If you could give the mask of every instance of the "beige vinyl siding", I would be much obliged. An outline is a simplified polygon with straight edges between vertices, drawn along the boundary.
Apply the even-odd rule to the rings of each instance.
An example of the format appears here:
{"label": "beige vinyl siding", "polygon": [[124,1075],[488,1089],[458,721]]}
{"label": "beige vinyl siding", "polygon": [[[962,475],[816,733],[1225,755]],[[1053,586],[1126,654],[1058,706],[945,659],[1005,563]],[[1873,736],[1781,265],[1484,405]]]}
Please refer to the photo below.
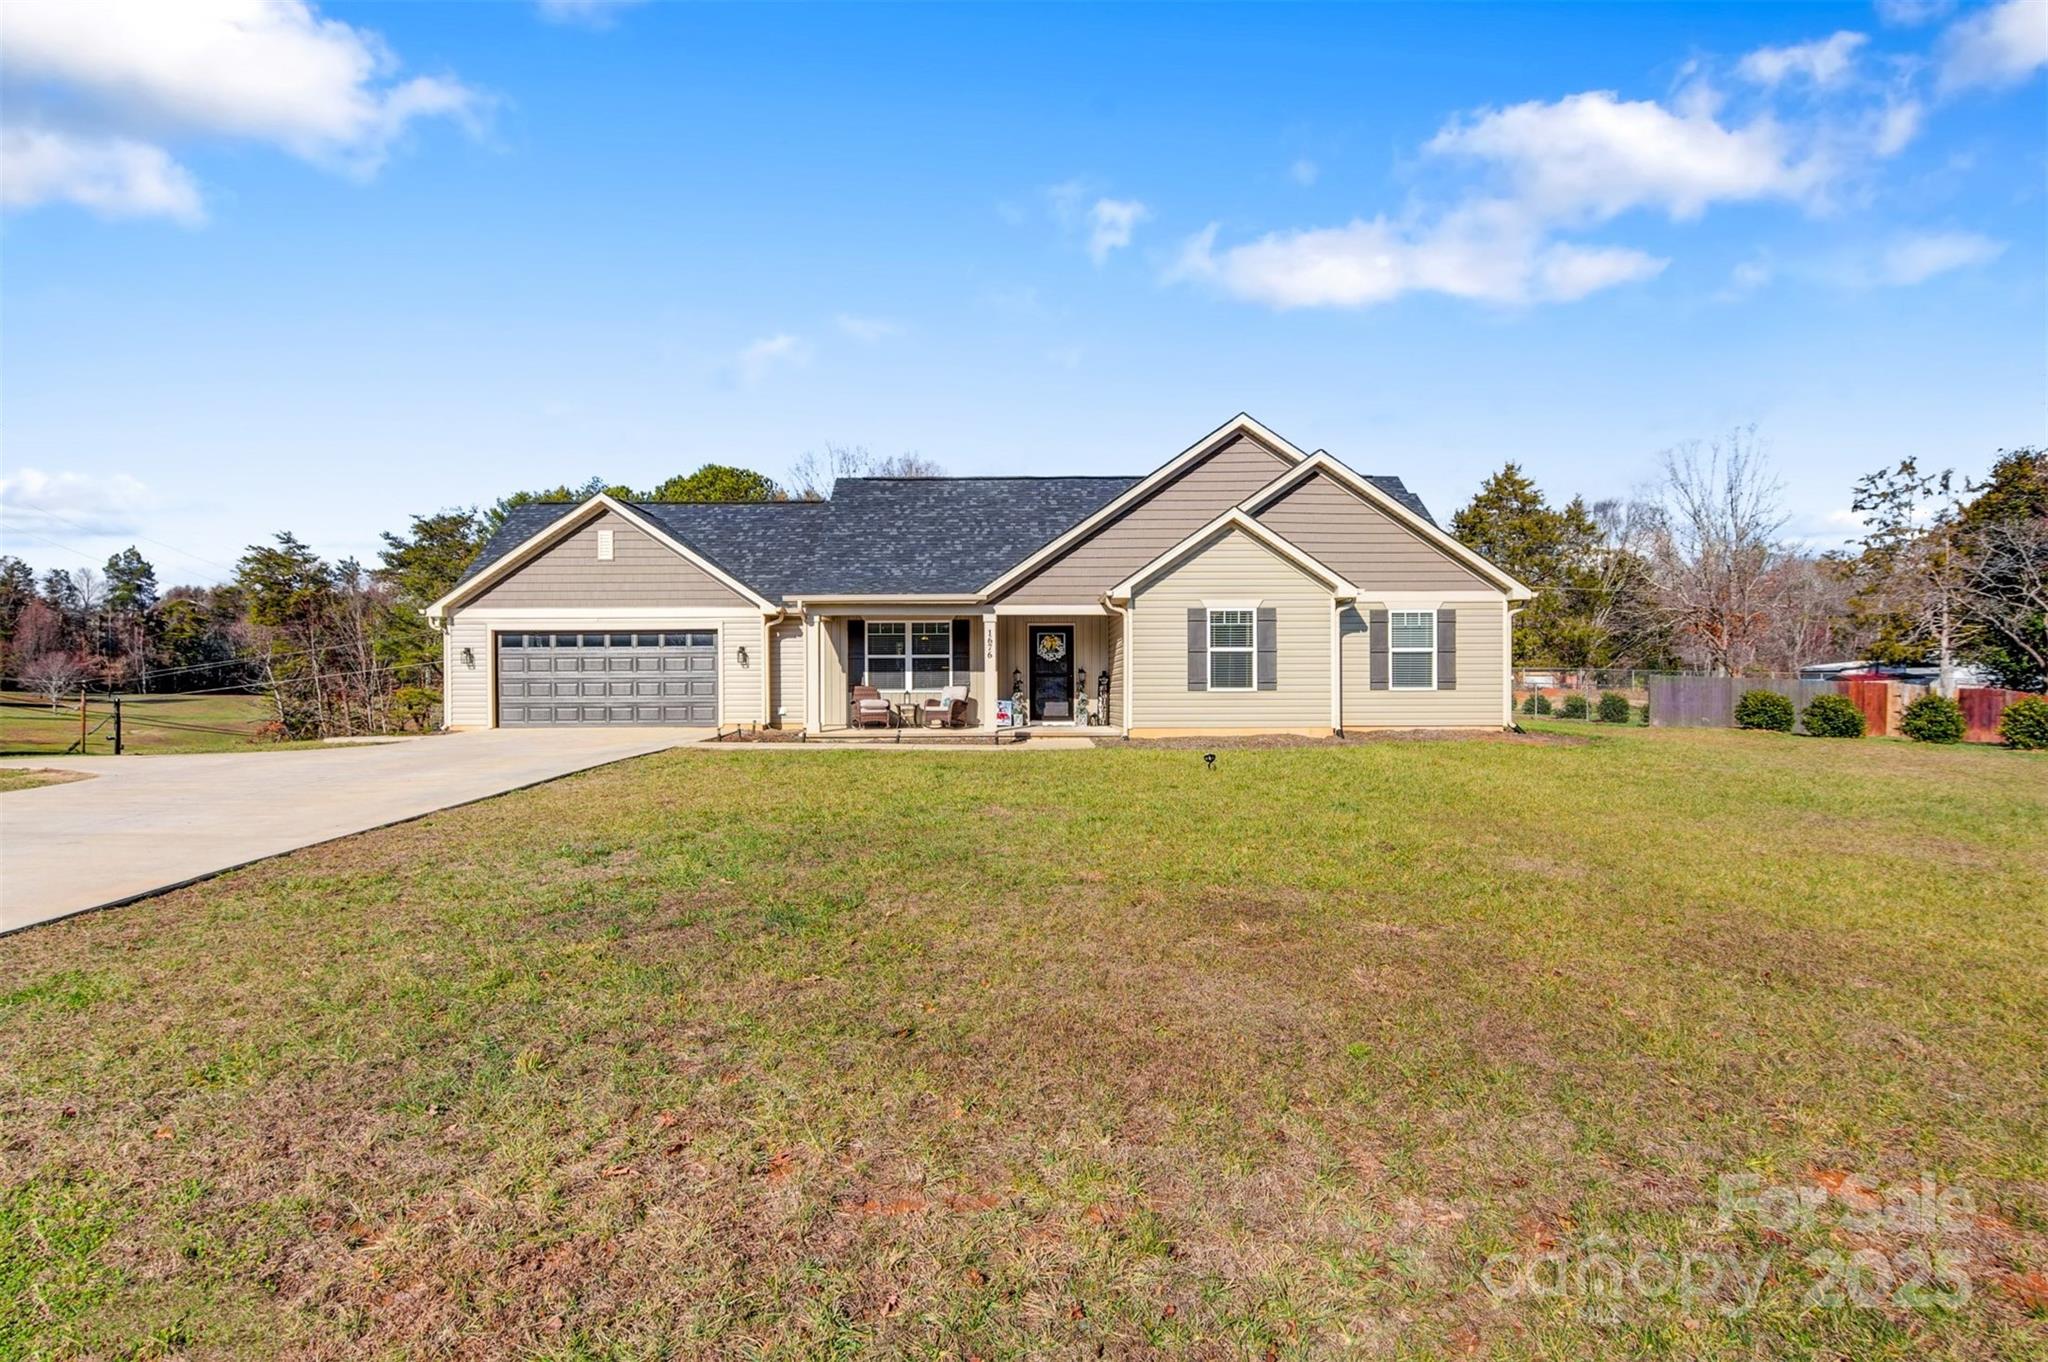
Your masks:
{"label": "beige vinyl siding", "polygon": [[[1101,672],[1112,665],[1110,636],[1115,624],[1104,615],[1076,615],[1048,612],[1044,617],[1005,615],[998,619],[998,654],[999,694],[1010,694],[1013,671],[1029,672],[1029,629],[1034,626],[1065,626],[1073,628],[1076,698],[1084,691],[1092,708],[1095,702],[1097,680]],[[1120,672],[1113,677],[1113,692],[1120,684]]]}
{"label": "beige vinyl siding", "polygon": [[1324,473],[1318,471],[1256,514],[1259,521],[1364,591],[1465,591],[1496,588],[1493,584]]}
{"label": "beige vinyl siding", "polygon": [[[444,632],[444,725],[451,728],[483,728],[493,724],[489,628],[487,624],[457,613]],[[462,649],[471,648],[473,661],[466,666],[461,660]]]}
{"label": "beige vinyl siding", "polygon": [[791,729],[802,728],[806,721],[805,694],[805,653],[801,626],[795,622],[775,625],[771,632],[772,667],[770,722]]}
{"label": "beige vinyl siding", "polygon": [[1265,485],[1290,466],[1290,462],[1247,435],[1219,449],[1061,555],[1000,598],[1005,603],[1079,604],[1096,602],[1109,589]]}
{"label": "beige vinyl siding", "polygon": [[[727,620],[720,623],[719,672],[719,712],[721,724],[757,724],[761,721],[765,663],[762,625],[758,618],[752,620]],[[742,663],[739,655],[744,649],[747,659]]]}
{"label": "beige vinyl siding", "polygon": [[[1230,528],[1140,587],[1132,602],[1132,665],[1136,668],[1132,724],[1138,730],[1170,728],[1330,729],[1331,595],[1326,588],[1266,546],[1238,530]],[[1249,602],[1275,610],[1277,688],[1270,691],[1218,692],[1187,689],[1187,610],[1207,602]]]}
{"label": "beige vinyl siding", "polygon": [[[735,607],[750,604],[742,595],[613,512],[607,512],[571,532],[466,603],[468,607],[555,607]],[[609,562],[598,559],[597,536],[600,529],[614,532],[614,556]]]}
{"label": "beige vinyl siding", "polygon": [[[1343,721],[1347,728],[1398,727],[1501,727],[1504,723],[1503,631],[1505,627],[1505,602],[1456,602],[1445,607],[1456,611],[1456,688],[1449,690],[1371,690],[1366,617],[1376,604],[1362,599],[1355,608],[1347,606],[1342,615]],[[1419,608],[1405,600],[1395,609]]]}

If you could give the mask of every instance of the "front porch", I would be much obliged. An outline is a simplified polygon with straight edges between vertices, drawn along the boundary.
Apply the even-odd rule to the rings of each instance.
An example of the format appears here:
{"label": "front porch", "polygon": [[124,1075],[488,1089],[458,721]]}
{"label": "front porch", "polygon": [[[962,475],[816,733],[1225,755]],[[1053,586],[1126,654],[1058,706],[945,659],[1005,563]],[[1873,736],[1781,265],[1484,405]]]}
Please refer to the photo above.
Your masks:
{"label": "front porch", "polygon": [[[1121,620],[1102,607],[1054,609],[1000,607],[971,614],[934,607],[897,609],[884,606],[858,613],[805,613],[804,634],[815,701],[804,708],[816,721],[803,726],[812,737],[847,740],[897,734],[1047,735],[1099,736],[1122,731]],[[964,716],[950,728],[928,727],[926,704],[950,693],[965,697]],[[855,687],[871,687],[888,706],[887,723],[856,724],[853,701]]]}

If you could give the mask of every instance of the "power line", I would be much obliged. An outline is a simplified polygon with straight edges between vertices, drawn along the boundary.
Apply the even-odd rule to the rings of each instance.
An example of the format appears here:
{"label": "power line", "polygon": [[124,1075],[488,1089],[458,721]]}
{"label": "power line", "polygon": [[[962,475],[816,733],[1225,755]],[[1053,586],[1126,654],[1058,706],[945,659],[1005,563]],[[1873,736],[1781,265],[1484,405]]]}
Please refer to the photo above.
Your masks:
{"label": "power line", "polygon": [[191,561],[222,569],[231,573],[235,571],[235,567],[196,554],[151,536],[134,533],[120,534],[108,534],[54,512],[41,508],[34,508],[23,513],[60,522],[89,535],[115,540],[124,538],[149,542]]}

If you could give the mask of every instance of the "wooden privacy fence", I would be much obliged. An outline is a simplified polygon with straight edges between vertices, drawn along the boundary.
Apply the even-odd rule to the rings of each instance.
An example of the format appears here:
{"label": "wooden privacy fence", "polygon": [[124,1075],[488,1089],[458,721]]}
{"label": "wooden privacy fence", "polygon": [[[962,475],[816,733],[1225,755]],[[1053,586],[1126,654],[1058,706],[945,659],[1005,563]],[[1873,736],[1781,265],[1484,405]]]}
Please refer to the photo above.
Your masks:
{"label": "wooden privacy fence", "polygon": [[1956,698],[1964,713],[1966,724],[1966,742],[2000,743],[1999,723],[2006,708],[2017,700],[2028,698],[2043,698],[2026,692],[1990,687],[1963,687],[1958,689]]}
{"label": "wooden privacy fence", "polygon": [[[1824,680],[1805,680],[1790,678],[1743,678],[1661,674],[1650,676],[1648,684],[1651,726],[1704,727],[1734,727],[1734,709],[1741,694],[1751,690],[1770,690],[1789,697],[1797,715],[1802,713],[1807,703],[1817,695],[1839,693],[1835,682]],[[1803,721],[1796,721],[1796,726],[1803,729]]]}
{"label": "wooden privacy fence", "polygon": [[[1777,692],[1791,699],[1798,717],[1794,730],[1803,731],[1803,711],[1810,700],[1821,694],[1842,694],[1864,715],[1867,736],[1898,736],[1904,707],[1934,689],[1928,686],[1876,678],[1820,680],[1654,674],[1646,678],[1652,726],[1703,727],[1734,727],[1734,708],[1742,693],[1759,689]],[[1999,720],[2007,706],[2030,695],[2026,692],[1986,687],[1962,687],[1955,696],[1966,717],[1966,742],[1999,743]]]}

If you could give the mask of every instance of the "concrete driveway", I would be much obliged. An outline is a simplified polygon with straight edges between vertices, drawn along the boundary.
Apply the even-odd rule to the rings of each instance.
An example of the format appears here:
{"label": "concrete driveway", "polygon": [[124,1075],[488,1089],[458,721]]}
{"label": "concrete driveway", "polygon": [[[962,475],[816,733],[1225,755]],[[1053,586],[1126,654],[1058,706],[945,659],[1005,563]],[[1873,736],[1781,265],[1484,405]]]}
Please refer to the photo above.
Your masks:
{"label": "concrete driveway", "polygon": [[704,739],[708,730],[663,728],[490,730],[450,734],[391,744],[264,752],[156,756],[6,758],[0,765],[89,772],[95,778],[0,794],[0,932],[138,898],[269,856],[535,784],[604,764]]}

